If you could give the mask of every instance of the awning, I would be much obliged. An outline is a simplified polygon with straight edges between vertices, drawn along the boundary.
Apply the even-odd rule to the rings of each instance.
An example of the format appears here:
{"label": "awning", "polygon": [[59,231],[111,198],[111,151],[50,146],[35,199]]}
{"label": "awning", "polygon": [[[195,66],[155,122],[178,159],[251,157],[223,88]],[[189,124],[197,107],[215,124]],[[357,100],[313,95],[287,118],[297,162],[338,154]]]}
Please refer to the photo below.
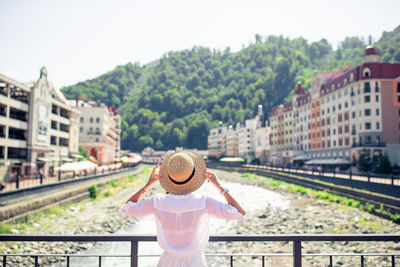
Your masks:
{"label": "awning", "polygon": [[218,161],[223,162],[236,162],[241,163],[245,162],[245,159],[238,157],[225,157],[223,158],[222,158]]}
{"label": "awning", "polygon": [[37,157],[37,161],[48,162],[52,162],[53,160],[51,158],[41,157]]}
{"label": "awning", "polygon": [[70,154],[70,157],[75,158],[81,159],[84,158],[82,155],[76,154]]}
{"label": "awning", "polygon": [[311,158],[307,155],[299,155],[295,157],[294,156],[293,160],[310,160]]}
{"label": "awning", "polygon": [[333,158],[329,159],[313,159],[305,162],[306,165],[337,165],[346,164],[350,164],[350,162],[348,160],[340,158],[336,158],[332,159]]}
{"label": "awning", "polygon": [[71,162],[74,160],[68,157],[61,157],[61,161],[67,162]]}
{"label": "awning", "polygon": [[56,168],[57,172],[58,170],[65,171],[78,171],[88,169],[95,167],[99,166],[98,165],[92,162],[85,160],[84,161],[76,162],[69,162],[64,164],[59,167]]}

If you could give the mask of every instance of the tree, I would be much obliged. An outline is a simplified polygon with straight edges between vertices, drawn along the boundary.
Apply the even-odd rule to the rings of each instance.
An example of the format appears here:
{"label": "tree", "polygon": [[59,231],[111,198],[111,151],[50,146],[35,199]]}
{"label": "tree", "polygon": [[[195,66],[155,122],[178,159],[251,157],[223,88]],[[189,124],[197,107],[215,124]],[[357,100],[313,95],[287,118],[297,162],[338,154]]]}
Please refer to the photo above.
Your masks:
{"label": "tree", "polygon": [[83,156],[83,158],[87,159],[89,158],[89,154],[87,150],[85,150],[81,145],[80,147],[79,145],[78,150],[79,155]]}
{"label": "tree", "polygon": [[374,168],[374,172],[379,173],[389,174],[392,170],[390,162],[388,157],[386,153],[384,154],[380,153],[378,156],[374,157],[373,168]]}
{"label": "tree", "polygon": [[364,150],[359,153],[358,168],[361,171],[367,172],[371,170],[371,159],[369,153],[366,151]]}

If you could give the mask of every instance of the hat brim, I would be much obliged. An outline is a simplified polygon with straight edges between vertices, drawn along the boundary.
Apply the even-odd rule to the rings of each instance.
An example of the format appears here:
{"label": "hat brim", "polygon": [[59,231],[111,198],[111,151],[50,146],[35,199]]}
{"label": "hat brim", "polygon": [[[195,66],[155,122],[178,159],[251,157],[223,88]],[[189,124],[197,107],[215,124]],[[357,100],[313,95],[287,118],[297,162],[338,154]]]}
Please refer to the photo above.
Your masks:
{"label": "hat brim", "polygon": [[[161,175],[160,182],[161,185],[168,193],[176,195],[183,195],[191,193],[197,190],[204,183],[205,179],[204,175],[207,170],[206,165],[202,157],[197,152],[191,151],[181,151],[172,153],[164,159],[161,165],[159,174]],[[195,168],[195,172],[193,176],[187,183],[183,184],[176,184],[171,181],[168,174],[168,170],[167,165],[171,156],[177,153],[184,153],[191,157],[193,161]]]}

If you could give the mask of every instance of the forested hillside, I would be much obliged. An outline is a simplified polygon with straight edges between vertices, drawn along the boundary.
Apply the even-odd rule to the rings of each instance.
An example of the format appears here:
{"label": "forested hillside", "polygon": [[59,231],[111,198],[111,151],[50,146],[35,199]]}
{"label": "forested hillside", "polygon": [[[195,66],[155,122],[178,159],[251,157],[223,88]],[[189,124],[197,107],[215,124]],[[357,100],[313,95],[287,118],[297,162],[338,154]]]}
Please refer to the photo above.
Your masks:
{"label": "forested hillside", "polygon": [[[335,70],[350,64],[360,64],[360,57],[368,41],[355,37],[347,37],[335,51],[325,39],[311,43],[302,38],[290,39],[279,36],[262,37],[256,34],[254,43],[234,54],[228,48],[223,51],[218,51],[203,47],[195,47],[189,50],[169,52],[156,62],[142,66],[130,63],[116,68],[112,71],[92,80],[85,81],[62,89],[67,98],[76,98],[93,100],[117,107],[122,115],[122,148],[138,152],[148,145],[160,150],[182,146],[188,148],[206,149],[209,129],[216,126],[220,120],[226,125],[233,124],[254,116],[258,104],[262,104],[266,113],[275,105],[285,100],[299,80],[307,88],[314,69],[325,70]],[[384,32],[381,38],[376,44],[384,62],[400,61],[400,26],[392,32]]]}

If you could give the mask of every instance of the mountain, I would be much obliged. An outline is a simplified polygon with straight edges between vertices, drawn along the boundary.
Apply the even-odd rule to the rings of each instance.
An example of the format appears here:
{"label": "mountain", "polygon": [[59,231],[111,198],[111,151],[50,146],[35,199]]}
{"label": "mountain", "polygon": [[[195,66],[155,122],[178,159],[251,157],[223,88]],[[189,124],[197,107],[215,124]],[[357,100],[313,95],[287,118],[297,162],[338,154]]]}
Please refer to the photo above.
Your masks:
{"label": "mountain", "polygon": [[[290,39],[282,36],[268,36],[264,38],[257,34],[254,43],[233,54],[228,47],[223,51],[200,47],[194,47],[189,50],[170,52],[155,62],[142,66],[130,63],[117,67],[113,70],[92,80],[81,82],[73,86],[61,88],[67,98],[76,98],[92,100],[117,107],[122,115],[122,148],[134,151],[140,151],[148,145],[160,150],[171,149],[180,146],[191,148],[206,149],[209,129],[216,126],[220,120],[226,125],[233,124],[254,116],[258,105],[263,104],[265,113],[289,96],[296,83],[300,80],[307,89],[309,80],[315,69],[334,71],[350,64],[357,65],[366,45],[365,39],[357,37],[346,37],[335,51],[325,39],[310,43],[303,38]],[[400,26],[391,32],[385,32],[375,45],[380,53],[384,62],[400,61]]]}

